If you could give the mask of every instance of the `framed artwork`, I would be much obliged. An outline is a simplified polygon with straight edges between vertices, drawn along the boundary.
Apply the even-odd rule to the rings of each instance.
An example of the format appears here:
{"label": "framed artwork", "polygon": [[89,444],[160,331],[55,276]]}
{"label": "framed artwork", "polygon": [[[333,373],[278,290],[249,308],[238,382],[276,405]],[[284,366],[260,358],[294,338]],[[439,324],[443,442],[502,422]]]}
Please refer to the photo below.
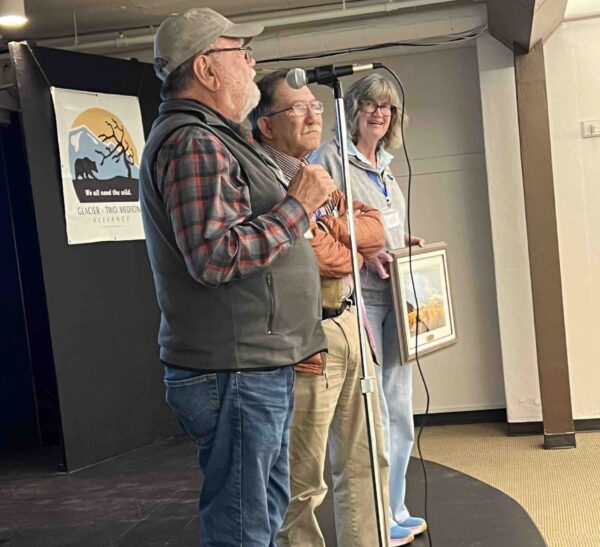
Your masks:
{"label": "framed artwork", "polygon": [[402,360],[406,362],[415,360],[416,356],[422,356],[452,344],[457,340],[452,302],[446,250],[447,246],[443,241],[419,247],[412,247],[410,257],[408,248],[403,248],[389,252],[393,258],[391,271],[396,315]]}

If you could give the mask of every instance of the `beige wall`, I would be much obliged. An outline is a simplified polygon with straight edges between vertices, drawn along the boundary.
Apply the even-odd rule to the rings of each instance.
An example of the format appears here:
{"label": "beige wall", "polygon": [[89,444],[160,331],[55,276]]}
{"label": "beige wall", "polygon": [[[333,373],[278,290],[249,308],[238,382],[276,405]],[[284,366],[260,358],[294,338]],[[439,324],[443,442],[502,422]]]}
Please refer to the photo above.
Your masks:
{"label": "beige wall", "polygon": [[545,46],[547,87],[552,144],[559,243],[573,412],[575,420],[600,417],[600,235],[600,137],[582,138],[581,122],[600,119],[600,72],[597,67],[600,56],[600,17],[583,21],[567,22],[549,39]]}
{"label": "beige wall", "polygon": [[[600,76],[597,65],[600,54],[600,18],[563,23],[545,44],[545,59],[562,283],[573,412],[574,419],[600,418],[600,369],[598,362],[600,355],[600,290],[600,187],[598,183],[600,170],[600,138],[582,139],[581,121],[600,120]],[[513,54],[489,36],[478,39],[478,49],[495,262],[505,385],[509,422],[540,421],[541,417],[530,286],[517,123]]]}
{"label": "beige wall", "polygon": [[521,422],[538,421],[542,419],[533,316],[531,286],[525,217],[517,112],[514,59],[511,51],[488,34],[478,39],[477,45],[486,157],[498,307],[508,422]]}

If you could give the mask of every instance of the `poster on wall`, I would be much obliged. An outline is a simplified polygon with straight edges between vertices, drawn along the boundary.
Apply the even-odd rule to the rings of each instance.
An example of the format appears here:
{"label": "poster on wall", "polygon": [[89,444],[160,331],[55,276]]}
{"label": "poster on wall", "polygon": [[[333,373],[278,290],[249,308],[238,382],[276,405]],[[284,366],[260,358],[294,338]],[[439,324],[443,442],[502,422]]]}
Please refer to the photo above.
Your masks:
{"label": "poster on wall", "polygon": [[144,235],[139,202],[139,169],[142,150],[145,142],[138,97],[70,90],[51,87],[54,104],[60,159],[67,236],[68,244],[77,244],[106,241],[119,241],[144,239]]}

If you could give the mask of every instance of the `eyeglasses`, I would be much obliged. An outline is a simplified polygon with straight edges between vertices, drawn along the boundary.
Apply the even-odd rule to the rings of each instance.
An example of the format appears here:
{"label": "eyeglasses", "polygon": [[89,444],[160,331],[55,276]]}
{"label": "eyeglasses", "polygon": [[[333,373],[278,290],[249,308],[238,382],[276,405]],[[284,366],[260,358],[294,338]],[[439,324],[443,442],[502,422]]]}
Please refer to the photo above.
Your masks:
{"label": "eyeglasses", "polygon": [[246,46],[237,47],[231,48],[216,48],[207,50],[202,53],[202,55],[209,55],[215,53],[222,52],[237,51],[241,51],[244,53],[245,61],[249,63],[253,58],[252,52],[252,48],[246,45]]}
{"label": "eyeglasses", "polygon": [[306,103],[307,102],[298,102],[294,103],[289,107],[269,114],[265,114],[265,117],[270,117],[283,112],[290,111],[290,115],[294,117],[304,117],[308,112],[309,107],[313,114],[322,114],[324,110],[324,106],[322,102],[317,100]]}
{"label": "eyeglasses", "polygon": [[378,104],[372,101],[360,101],[360,110],[367,113],[371,114],[375,113],[378,108],[383,116],[389,116],[396,113],[397,109],[396,105],[386,104]]}

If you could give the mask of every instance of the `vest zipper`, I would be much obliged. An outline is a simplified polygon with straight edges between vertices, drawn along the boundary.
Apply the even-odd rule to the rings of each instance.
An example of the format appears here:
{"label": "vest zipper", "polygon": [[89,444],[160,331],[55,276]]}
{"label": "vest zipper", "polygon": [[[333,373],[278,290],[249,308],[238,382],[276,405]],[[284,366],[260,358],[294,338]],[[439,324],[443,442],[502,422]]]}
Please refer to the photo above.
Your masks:
{"label": "vest zipper", "polygon": [[272,276],[271,272],[266,272],[266,281],[268,290],[270,309],[267,326],[267,334],[272,334],[273,322],[275,311],[275,300],[273,292],[273,285]]}

